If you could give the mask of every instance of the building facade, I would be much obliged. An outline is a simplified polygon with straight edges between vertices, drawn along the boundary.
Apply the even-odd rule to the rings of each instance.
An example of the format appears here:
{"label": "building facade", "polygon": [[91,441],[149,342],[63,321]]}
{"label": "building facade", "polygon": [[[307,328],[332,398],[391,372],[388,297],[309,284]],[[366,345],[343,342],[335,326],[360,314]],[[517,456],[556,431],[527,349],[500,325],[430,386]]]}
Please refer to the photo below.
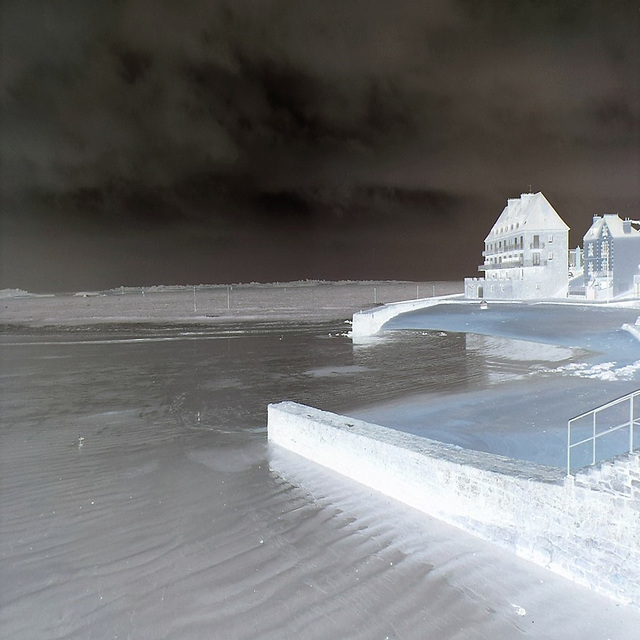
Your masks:
{"label": "building facade", "polygon": [[585,293],[588,299],[609,299],[623,295],[633,295],[635,291],[635,283],[640,275],[640,231],[634,227],[640,225],[640,221],[624,220],[617,214],[605,214],[601,216],[595,215],[591,226],[583,238]]}
{"label": "building facade", "polygon": [[568,257],[568,227],[542,193],[524,193],[518,198],[508,199],[506,206],[485,239],[483,252],[484,262],[478,269],[484,273],[484,277],[465,278],[465,297],[470,299],[501,300],[513,300],[559,298],[567,297],[569,280]]}

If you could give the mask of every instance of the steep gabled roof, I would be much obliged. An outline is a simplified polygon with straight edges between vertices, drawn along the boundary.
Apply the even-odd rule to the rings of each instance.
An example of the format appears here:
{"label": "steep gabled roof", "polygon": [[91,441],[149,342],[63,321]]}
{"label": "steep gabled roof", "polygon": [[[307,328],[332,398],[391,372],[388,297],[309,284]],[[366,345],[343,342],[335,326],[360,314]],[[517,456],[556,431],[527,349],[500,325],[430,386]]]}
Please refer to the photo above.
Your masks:
{"label": "steep gabled roof", "polygon": [[635,237],[640,236],[640,232],[629,224],[626,233],[624,229],[624,223],[618,214],[605,214],[601,217],[595,217],[593,223],[585,235],[583,241],[595,240],[600,237],[604,226],[606,226],[611,236],[615,238],[630,237]]}
{"label": "steep gabled roof", "polygon": [[522,194],[520,198],[508,199],[507,204],[498,218],[487,238],[488,241],[496,230],[500,233],[515,230],[568,231],[568,227],[542,193],[538,192],[534,194],[530,193]]}
{"label": "steep gabled roof", "polygon": [[583,242],[594,240],[600,237],[604,223],[604,218],[600,217],[594,217],[593,223],[586,233],[583,238]]}

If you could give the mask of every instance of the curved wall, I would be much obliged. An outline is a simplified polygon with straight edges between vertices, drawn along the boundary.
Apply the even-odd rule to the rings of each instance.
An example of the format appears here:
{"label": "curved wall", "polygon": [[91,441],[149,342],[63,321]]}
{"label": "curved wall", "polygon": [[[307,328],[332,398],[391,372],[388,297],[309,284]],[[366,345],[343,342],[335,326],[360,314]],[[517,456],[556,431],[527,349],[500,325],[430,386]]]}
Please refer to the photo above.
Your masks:
{"label": "curved wall", "polygon": [[374,308],[358,312],[353,315],[352,322],[352,338],[359,338],[372,336],[379,332],[383,325],[394,317],[407,312],[426,308],[458,299],[462,300],[463,296],[459,294],[452,294],[454,295],[411,300],[385,304]]}

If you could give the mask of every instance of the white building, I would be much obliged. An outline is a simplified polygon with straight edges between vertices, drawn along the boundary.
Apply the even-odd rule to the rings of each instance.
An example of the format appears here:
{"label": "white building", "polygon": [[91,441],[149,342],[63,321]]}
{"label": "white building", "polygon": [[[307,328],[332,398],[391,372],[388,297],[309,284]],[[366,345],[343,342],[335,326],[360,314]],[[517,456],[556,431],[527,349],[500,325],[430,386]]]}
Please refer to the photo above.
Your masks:
{"label": "white building", "polygon": [[592,225],[583,238],[584,260],[585,294],[590,299],[608,299],[625,294],[635,295],[636,281],[640,279],[640,232],[633,225],[638,226],[640,222],[627,219],[623,220],[616,214],[604,214],[604,216],[594,216]]}
{"label": "white building", "polygon": [[568,227],[541,192],[522,194],[520,198],[508,199],[507,204],[485,240],[484,245],[484,264],[477,268],[485,273],[483,278],[465,278],[465,298],[516,300],[568,297]]}

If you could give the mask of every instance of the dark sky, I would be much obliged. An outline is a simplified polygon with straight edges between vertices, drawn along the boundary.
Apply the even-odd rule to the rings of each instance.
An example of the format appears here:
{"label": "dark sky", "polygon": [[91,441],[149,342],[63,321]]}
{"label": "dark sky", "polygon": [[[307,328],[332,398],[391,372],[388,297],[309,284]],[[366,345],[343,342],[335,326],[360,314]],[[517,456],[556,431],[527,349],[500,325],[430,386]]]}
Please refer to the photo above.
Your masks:
{"label": "dark sky", "polygon": [[640,4],[629,0],[122,0],[2,1],[2,220],[1,287],[65,291],[132,285],[246,282],[303,279],[455,279],[477,274],[484,237],[509,198],[540,189],[572,229],[571,244],[580,243],[594,213],[614,212],[640,217]]}

